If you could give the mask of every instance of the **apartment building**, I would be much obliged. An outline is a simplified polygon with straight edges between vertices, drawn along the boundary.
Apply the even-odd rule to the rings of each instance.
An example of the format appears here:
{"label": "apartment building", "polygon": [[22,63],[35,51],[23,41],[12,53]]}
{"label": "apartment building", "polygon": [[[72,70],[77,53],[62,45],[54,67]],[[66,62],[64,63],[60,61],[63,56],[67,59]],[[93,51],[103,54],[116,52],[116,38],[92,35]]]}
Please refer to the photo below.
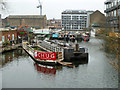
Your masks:
{"label": "apartment building", "polygon": [[1,13],[0,16],[0,28],[2,28],[2,22]]}
{"label": "apartment building", "polygon": [[75,30],[73,31],[82,30],[89,27],[90,19],[90,13],[91,15],[94,11],[79,10],[67,10],[63,11],[61,16],[62,22],[63,31],[64,30],[73,30],[71,31]]}
{"label": "apartment building", "polygon": [[108,26],[109,27],[111,28],[113,32],[120,32],[120,0],[107,0],[105,3],[106,6],[106,10],[105,11],[107,20]]}
{"label": "apartment building", "polygon": [[[2,46],[2,32],[0,32],[0,49]],[[2,24],[1,13],[0,16],[0,29],[1,31]]]}

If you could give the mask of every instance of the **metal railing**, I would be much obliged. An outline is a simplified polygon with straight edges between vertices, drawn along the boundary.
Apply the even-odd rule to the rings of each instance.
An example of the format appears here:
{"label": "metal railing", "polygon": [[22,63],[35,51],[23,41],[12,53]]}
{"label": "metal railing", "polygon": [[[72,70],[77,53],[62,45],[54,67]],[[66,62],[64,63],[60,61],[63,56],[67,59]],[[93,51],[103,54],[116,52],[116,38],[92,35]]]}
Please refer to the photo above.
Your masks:
{"label": "metal railing", "polygon": [[52,52],[55,52],[57,55],[58,60],[59,59],[63,59],[63,58],[64,53],[63,55],[64,50],[63,52],[64,49],[60,47],[55,45],[56,44],[51,44],[50,42],[44,41],[38,41],[40,42],[39,45],[48,50]]}
{"label": "metal railing", "polygon": [[[63,60],[63,54],[64,56],[63,52],[63,48],[53,45],[52,46],[49,42],[41,41],[41,43],[39,43],[38,47],[40,45],[42,47],[47,50],[52,51],[50,52],[55,52],[56,54],[57,59],[62,60]],[[32,55],[34,55],[34,51],[37,51],[33,49],[31,45],[26,45],[28,44],[24,43],[22,45],[24,49],[25,49]]]}

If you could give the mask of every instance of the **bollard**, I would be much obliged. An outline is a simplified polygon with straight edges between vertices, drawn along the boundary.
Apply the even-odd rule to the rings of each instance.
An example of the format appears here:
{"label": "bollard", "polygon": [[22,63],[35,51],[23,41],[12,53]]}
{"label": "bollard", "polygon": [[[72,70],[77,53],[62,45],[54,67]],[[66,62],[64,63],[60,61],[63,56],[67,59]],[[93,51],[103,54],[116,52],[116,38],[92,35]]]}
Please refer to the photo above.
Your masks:
{"label": "bollard", "polygon": [[79,44],[76,44],[75,49],[75,51],[79,51]]}

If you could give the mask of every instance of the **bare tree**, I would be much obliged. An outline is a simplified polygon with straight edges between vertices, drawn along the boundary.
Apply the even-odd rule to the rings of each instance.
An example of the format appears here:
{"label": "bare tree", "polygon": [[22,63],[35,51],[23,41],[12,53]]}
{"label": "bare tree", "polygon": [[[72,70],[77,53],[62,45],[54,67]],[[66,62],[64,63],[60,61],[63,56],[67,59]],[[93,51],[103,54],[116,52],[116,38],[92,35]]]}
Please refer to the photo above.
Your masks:
{"label": "bare tree", "polygon": [[0,0],[0,13],[3,17],[7,15],[8,13],[8,4],[6,0]]}

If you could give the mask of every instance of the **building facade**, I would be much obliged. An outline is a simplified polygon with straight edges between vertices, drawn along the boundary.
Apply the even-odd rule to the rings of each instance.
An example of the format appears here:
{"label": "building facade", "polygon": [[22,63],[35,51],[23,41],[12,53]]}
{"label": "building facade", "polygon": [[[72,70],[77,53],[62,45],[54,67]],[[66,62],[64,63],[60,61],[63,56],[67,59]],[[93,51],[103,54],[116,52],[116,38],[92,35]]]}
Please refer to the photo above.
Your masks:
{"label": "building facade", "polygon": [[62,23],[61,19],[56,19],[52,18],[54,19],[49,19],[47,22],[49,30],[50,29],[54,29],[59,30],[57,29],[62,29]]}
{"label": "building facade", "polygon": [[90,16],[91,13],[92,15],[93,11],[78,10],[66,10],[62,12],[62,17],[61,15],[62,21],[62,26],[64,30],[82,30],[89,27],[89,24],[90,20],[89,22]]}
{"label": "building facade", "polygon": [[12,42],[16,43],[17,39],[17,30],[16,29],[12,29],[2,28],[1,27],[0,32],[2,35],[0,37],[1,46],[3,45],[1,44],[10,43],[14,43]]}
{"label": "building facade", "polygon": [[[0,32],[0,49],[2,46],[2,32]],[[0,15],[0,30],[2,26],[2,24],[1,13]]]}
{"label": "building facade", "polygon": [[2,28],[2,22],[1,13],[0,16],[0,28]]}
{"label": "building facade", "polygon": [[105,27],[106,23],[106,19],[105,15],[98,10],[97,10],[91,14],[90,17],[90,22],[89,27],[94,27],[101,28],[105,28],[106,26]]}
{"label": "building facade", "polygon": [[27,25],[27,26],[41,29],[45,28],[47,25],[47,20],[46,15],[11,15],[9,16],[3,20],[3,26],[5,27],[6,26],[15,27],[19,27],[21,25]]}
{"label": "building facade", "polygon": [[113,32],[120,32],[120,0],[108,0],[105,2],[106,8],[105,12],[106,14],[108,26],[109,27],[111,28]]}

